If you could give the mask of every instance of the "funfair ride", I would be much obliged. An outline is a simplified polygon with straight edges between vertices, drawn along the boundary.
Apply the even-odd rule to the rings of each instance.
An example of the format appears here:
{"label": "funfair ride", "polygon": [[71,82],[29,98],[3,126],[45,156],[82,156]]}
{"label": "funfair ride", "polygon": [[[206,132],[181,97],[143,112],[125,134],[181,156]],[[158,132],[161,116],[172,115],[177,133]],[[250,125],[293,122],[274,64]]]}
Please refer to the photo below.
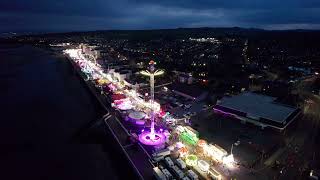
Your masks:
{"label": "funfair ride", "polygon": [[148,70],[142,71],[141,74],[146,76],[150,77],[150,118],[151,124],[150,131],[144,131],[140,134],[139,139],[140,142],[146,145],[159,145],[164,143],[165,141],[165,136],[162,131],[158,132],[155,131],[155,122],[154,103],[154,80],[155,76],[158,76],[163,74],[165,72],[162,70],[157,70],[155,69],[156,61],[155,63],[152,59],[149,63],[149,67]]}

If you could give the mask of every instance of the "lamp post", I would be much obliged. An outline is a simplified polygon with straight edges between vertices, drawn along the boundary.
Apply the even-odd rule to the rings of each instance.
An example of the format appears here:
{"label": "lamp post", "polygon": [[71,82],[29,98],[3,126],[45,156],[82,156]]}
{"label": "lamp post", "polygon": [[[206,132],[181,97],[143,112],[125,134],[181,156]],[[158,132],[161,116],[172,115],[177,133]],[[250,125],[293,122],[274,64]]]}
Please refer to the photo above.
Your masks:
{"label": "lamp post", "polygon": [[150,138],[153,139],[155,138],[154,123],[154,88],[154,80],[155,76],[158,76],[163,74],[165,72],[162,70],[157,70],[155,69],[156,61],[155,63],[152,59],[149,63],[149,66],[148,70],[143,71],[139,72],[143,75],[151,77],[150,78],[150,100],[151,110],[150,114],[151,124],[150,134]]}

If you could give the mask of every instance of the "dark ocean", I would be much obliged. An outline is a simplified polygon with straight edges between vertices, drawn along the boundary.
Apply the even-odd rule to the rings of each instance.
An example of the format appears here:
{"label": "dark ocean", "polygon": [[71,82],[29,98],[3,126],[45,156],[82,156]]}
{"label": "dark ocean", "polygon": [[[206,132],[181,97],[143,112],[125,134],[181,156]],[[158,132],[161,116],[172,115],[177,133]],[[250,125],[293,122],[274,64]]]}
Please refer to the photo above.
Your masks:
{"label": "dark ocean", "polygon": [[24,45],[12,47],[0,46],[0,53],[0,144],[0,159],[1,169],[0,180],[19,179],[30,180],[28,179],[55,180],[67,179],[70,180],[91,180],[118,179],[112,164],[109,153],[104,150],[101,145],[93,139],[88,138],[82,140],[80,134],[88,125],[101,117],[104,113],[84,84],[72,70],[70,63],[64,57],[55,55],[52,51]]}

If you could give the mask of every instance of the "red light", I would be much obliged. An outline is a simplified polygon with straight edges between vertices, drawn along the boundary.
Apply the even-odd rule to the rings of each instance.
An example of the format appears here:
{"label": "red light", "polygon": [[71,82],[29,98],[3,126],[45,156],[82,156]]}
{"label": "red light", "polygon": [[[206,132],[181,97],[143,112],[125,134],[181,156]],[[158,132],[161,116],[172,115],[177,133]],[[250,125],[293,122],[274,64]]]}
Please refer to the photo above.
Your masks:
{"label": "red light", "polygon": [[152,65],[150,64],[154,64],[156,63],[152,60],[150,60],[149,64]]}
{"label": "red light", "polygon": [[167,113],[165,112],[161,109],[160,108],[159,115],[161,117],[162,117]]}

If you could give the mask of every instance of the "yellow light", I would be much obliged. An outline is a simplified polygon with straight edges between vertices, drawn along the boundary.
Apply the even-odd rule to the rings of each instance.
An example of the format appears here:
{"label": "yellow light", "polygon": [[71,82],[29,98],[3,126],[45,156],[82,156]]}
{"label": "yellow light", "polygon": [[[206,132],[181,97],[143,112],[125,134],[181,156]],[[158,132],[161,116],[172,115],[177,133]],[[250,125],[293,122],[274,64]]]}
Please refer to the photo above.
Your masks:
{"label": "yellow light", "polygon": [[152,74],[148,71],[142,71],[140,72],[142,75],[149,76]]}
{"label": "yellow light", "polygon": [[164,74],[164,71],[162,70],[157,70],[154,74],[154,76],[158,76]]}
{"label": "yellow light", "polygon": [[[164,74],[164,71],[162,70],[158,70],[153,73],[154,76],[158,76]],[[152,73],[146,70],[147,71],[141,71],[140,74],[147,76],[153,75],[152,74]]]}

